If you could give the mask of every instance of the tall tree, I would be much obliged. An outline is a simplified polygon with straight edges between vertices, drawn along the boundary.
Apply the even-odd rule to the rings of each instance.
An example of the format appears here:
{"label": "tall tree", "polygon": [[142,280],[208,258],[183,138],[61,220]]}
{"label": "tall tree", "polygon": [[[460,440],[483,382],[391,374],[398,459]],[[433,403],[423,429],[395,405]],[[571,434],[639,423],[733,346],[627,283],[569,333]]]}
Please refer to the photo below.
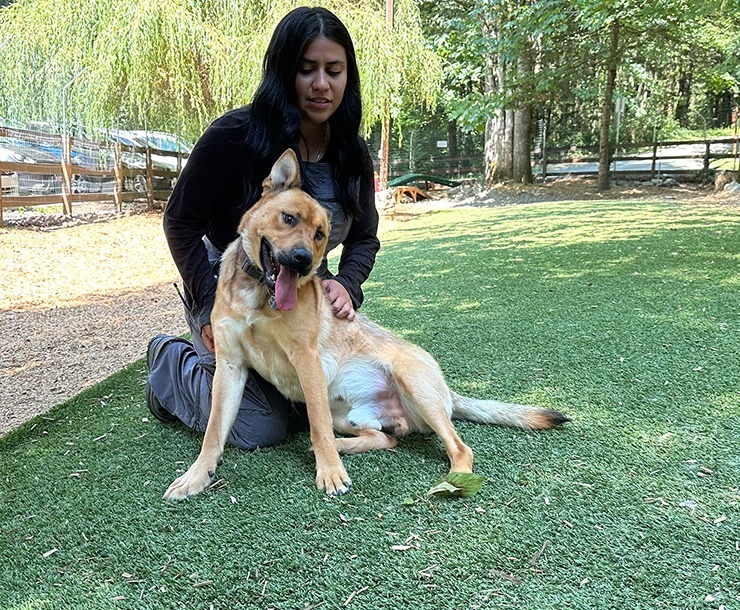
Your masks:
{"label": "tall tree", "polygon": [[531,182],[531,99],[528,95],[529,87],[524,84],[532,81],[533,69],[530,38],[508,27],[512,15],[521,8],[521,3],[502,0],[423,0],[420,4],[427,34],[436,50],[445,61],[444,67],[446,90],[442,97],[444,106],[451,120],[463,128],[485,130],[485,170],[486,182],[511,179],[526,183]]}
{"label": "tall tree", "polygon": [[600,126],[599,149],[598,191],[602,191],[610,189],[610,176],[609,165],[611,158],[611,145],[610,130],[618,64],[620,24],[617,19],[613,19],[609,27],[609,41],[608,54],[606,58],[606,81],[604,89]]}
{"label": "tall tree", "polygon": [[670,54],[670,48],[686,38],[688,29],[706,7],[706,2],[691,0],[657,0],[651,3],[645,3],[640,0],[587,0],[581,4],[585,31],[591,36],[596,36],[609,42],[601,45],[605,49],[602,63],[605,75],[600,126],[599,153],[599,170],[598,187],[602,191],[610,188],[609,166],[613,149],[610,129],[613,110],[614,93],[618,86],[617,82],[618,74],[624,62],[639,61],[648,37],[651,45]]}

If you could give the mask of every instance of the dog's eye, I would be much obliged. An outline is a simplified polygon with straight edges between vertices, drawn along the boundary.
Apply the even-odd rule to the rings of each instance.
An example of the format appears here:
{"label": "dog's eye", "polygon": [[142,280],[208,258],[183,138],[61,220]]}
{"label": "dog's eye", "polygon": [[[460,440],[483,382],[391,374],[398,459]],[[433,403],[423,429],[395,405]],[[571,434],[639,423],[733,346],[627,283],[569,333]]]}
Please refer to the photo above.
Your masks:
{"label": "dog's eye", "polygon": [[319,229],[316,232],[315,236],[315,240],[317,241],[321,241],[325,238],[325,234],[323,230]]}
{"label": "dog's eye", "polygon": [[291,227],[296,225],[297,221],[296,217],[287,213],[283,212],[282,215],[283,220],[287,225],[291,226]]}

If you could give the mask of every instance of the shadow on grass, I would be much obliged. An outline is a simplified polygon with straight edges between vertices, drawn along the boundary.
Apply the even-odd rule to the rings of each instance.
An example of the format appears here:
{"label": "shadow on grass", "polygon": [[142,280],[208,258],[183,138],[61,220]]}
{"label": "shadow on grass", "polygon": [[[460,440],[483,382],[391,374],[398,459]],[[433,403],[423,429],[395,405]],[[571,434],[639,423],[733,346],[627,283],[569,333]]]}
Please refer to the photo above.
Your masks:
{"label": "shadow on grass", "polygon": [[249,453],[228,449],[217,476],[224,481],[213,490],[182,504],[164,503],[160,497],[172,479],[198,456],[200,436],[148,420],[143,397],[144,365],[141,361],[1,439],[0,518],[0,606],[11,608],[147,608],[180,607],[285,608],[307,607],[420,608],[532,607],[643,608],[703,607],[708,596],[729,608],[737,603],[736,548],[739,395],[737,273],[737,214],[727,210],[604,202],[450,211],[421,218],[388,236],[368,289],[366,314],[433,352],[456,391],[562,409],[575,419],[565,430],[539,433],[459,423],[460,434],[475,451],[477,472],[489,479],[477,497],[455,501],[424,500],[424,493],[445,472],[444,453],[438,439],[418,435],[401,441],[397,449],[344,458],[354,486],[350,494],[329,500],[315,489],[306,428],[297,425],[280,447]]}

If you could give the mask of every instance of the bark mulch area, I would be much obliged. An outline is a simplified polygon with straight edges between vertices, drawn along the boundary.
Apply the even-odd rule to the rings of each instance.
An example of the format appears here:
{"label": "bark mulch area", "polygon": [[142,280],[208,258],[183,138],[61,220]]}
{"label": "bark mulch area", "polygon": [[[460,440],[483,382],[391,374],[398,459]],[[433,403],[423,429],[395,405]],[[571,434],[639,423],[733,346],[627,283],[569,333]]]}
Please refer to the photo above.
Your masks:
{"label": "bark mulch area", "polygon": [[0,228],[0,276],[3,282],[0,294],[0,391],[0,436],[144,356],[149,338],[158,332],[180,334],[186,331],[181,304],[172,285],[178,277],[162,234],[161,213],[148,213],[108,219],[104,222],[85,223],[52,230]]}

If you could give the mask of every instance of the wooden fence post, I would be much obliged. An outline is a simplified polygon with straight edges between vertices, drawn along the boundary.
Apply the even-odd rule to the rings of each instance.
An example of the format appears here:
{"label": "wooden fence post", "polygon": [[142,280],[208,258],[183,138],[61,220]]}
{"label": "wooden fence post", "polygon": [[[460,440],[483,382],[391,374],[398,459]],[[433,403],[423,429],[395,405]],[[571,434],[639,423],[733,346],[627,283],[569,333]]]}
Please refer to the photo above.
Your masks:
{"label": "wooden fence post", "polygon": [[71,157],[71,144],[72,140],[71,136],[62,136],[62,161],[61,161],[63,181],[62,182],[63,213],[67,216],[72,216],[72,210],[70,196],[72,192]]}
{"label": "wooden fence post", "polygon": [[547,149],[544,145],[542,150],[541,169],[541,174],[544,181],[547,177],[548,160],[547,155]]}
{"label": "wooden fence post", "polygon": [[711,146],[709,141],[705,141],[705,154],[703,162],[703,169],[706,173],[709,169],[710,155],[710,150]]}
{"label": "wooden fence post", "polygon": [[122,213],[123,179],[122,154],[120,141],[114,144],[114,175],[115,179],[114,194],[114,201],[118,213]]}
{"label": "wooden fence post", "polygon": [[543,123],[542,135],[541,144],[541,171],[543,182],[547,177],[548,156],[547,123],[547,119]]}
{"label": "wooden fence post", "polygon": [[3,225],[3,205],[2,184],[2,175],[0,172],[0,227],[4,226]]}
{"label": "wooden fence post", "polygon": [[657,159],[658,144],[654,141],[653,146],[652,160],[650,178],[651,180],[655,178],[655,173],[656,169]]}
{"label": "wooden fence post", "polygon": [[154,182],[153,173],[151,149],[148,143],[146,149],[146,178],[147,200],[147,206],[148,210],[152,210],[154,208],[153,187]]}

